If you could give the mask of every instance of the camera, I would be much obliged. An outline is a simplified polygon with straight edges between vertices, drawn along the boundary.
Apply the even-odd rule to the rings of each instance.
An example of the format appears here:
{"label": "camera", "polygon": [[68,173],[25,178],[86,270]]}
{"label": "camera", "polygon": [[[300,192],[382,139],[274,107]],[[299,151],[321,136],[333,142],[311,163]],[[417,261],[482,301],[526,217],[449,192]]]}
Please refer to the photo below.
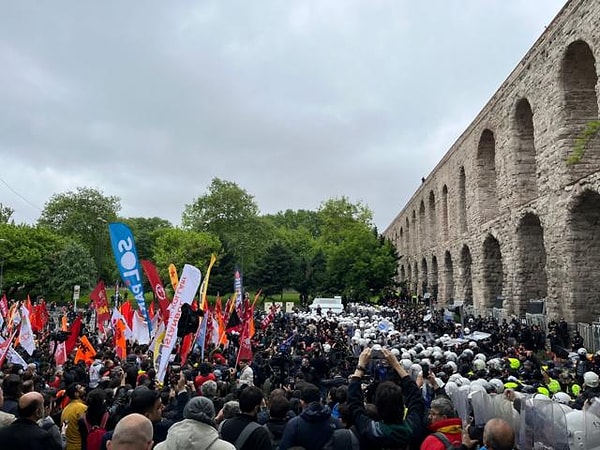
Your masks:
{"label": "camera", "polygon": [[421,363],[420,365],[422,369],[423,378],[426,379],[429,377],[429,365],[426,363]]}
{"label": "camera", "polygon": [[371,348],[371,358],[376,359],[380,359],[384,358],[384,357],[381,344],[374,344]]}

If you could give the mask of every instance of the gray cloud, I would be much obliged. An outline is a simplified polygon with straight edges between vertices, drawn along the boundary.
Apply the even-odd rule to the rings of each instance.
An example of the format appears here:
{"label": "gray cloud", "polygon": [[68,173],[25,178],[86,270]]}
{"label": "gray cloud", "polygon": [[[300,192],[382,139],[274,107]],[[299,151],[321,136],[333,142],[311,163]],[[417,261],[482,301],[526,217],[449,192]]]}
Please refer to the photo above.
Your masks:
{"label": "gray cloud", "polygon": [[255,196],[263,214],[286,209],[315,209],[327,198],[344,195],[370,205],[379,229],[385,228],[429,172],[499,86],[562,6],[564,0],[493,0],[436,0],[429,2],[335,0],[160,2],[32,2],[27,0],[5,4],[0,19],[0,143],[1,179],[29,201],[24,201],[5,185],[0,183],[0,202],[15,208],[17,222],[35,222],[43,205],[51,194],[90,185],[121,198],[125,216],[160,216],[178,224],[184,205],[203,193],[214,176],[234,181]]}

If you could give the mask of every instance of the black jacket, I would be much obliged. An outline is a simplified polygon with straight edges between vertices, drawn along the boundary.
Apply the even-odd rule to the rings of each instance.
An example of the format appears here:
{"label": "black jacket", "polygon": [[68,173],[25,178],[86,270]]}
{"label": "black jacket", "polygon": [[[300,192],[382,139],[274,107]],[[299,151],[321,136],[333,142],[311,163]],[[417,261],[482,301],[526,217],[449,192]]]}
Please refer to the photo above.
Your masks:
{"label": "black jacket", "polygon": [[[222,423],[221,434],[222,439],[234,444],[244,428],[251,422],[255,421],[253,416],[247,414],[241,413]],[[263,427],[259,427],[254,431],[246,441],[241,450],[271,450],[272,446],[269,432]]]}
{"label": "black jacket", "polygon": [[41,428],[37,423],[27,419],[20,418],[8,426],[0,429],[0,449],[5,450],[61,450],[61,446],[54,440],[49,432]]}

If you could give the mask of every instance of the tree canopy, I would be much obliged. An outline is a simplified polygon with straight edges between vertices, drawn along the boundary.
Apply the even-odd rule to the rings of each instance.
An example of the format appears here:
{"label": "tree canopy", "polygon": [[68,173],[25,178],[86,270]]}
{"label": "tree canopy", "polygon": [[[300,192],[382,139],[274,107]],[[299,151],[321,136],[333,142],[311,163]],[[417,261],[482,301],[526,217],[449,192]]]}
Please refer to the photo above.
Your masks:
{"label": "tree canopy", "polygon": [[316,210],[286,210],[275,214],[261,215],[254,197],[233,182],[214,178],[205,192],[184,207],[181,229],[159,217],[141,217],[119,218],[121,205],[119,197],[107,196],[97,189],[82,187],[76,190],[52,195],[46,204],[36,226],[17,226],[7,223],[13,211],[0,205],[0,259],[3,263],[5,278],[4,287],[16,292],[24,286],[42,294],[53,294],[61,298],[69,297],[74,283],[89,288],[98,276],[111,283],[118,275],[113,259],[107,224],[113,221],[122,221],[129,225],[135,238],[139,259],[153,259],[164,281],[168,279],[167,267],[172,263],[180,270],[187,263],[197,266],[204,272],[213,252],[219,255],[212,272],[208,291],[225,295],[233,291],[233,275],[236,268],[242,272],[245,288],[253,290],[263,289],[265,295],[280,296],[285,290],[295,290],[304,302],[313,296],[342,295],[351,300],[367,300],[394,286],[398,258],[393,245],[378,234],[372,222],[372,213],[366,205],[351,202],[347,197],[328,199]]}

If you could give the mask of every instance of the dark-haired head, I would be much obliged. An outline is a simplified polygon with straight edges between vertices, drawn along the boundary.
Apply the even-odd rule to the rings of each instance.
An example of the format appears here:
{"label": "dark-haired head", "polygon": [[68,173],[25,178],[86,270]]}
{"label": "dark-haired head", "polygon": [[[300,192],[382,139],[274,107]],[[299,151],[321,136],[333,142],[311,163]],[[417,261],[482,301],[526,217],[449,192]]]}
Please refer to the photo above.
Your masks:
{"label": "dark-haired head", "polygon": [[375,404],[381,420],[388,423],[400,423],[403,421],[404,411],[404,404],[401,387],[391,381],[384,381],[378,385],[375,394]]}

